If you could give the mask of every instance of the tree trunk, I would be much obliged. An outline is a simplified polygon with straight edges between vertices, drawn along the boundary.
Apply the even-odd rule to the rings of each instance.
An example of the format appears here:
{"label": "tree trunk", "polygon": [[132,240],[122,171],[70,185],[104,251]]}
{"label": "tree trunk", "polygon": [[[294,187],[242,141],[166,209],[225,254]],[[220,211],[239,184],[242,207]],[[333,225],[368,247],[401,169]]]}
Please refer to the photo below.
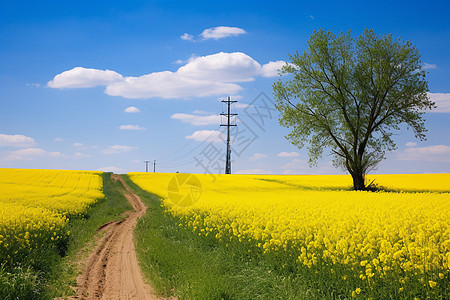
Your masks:
{"label": "tree trunk", "polygon": [[363,172],[359,171],[357,171],[352,174],[353,182],[353,186],[354,190],[366,190],[365,184],[365,180]]}

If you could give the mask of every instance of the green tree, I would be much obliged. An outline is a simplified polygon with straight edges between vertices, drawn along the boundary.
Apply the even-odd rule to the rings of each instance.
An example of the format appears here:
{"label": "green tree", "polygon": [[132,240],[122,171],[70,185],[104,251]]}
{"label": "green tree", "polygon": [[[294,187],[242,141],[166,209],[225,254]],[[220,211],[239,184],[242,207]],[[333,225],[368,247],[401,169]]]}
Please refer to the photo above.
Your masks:
{"label": "green tree", "polygon": [[330,149],[333,156],[333,165],[349,172],[353,179],[354,190],[366,190],[365,175],[376,167],[385,156],[385,152],[397,149],[392,137],[393,130],[400,130],[400,124],[405,124],[414,131],[415,137],[425,141],[426,130],[422,115],[426,109],[432,109],[436,105],[427,97],[428,85],[421,64],[419,50],[408,41],[394,40],[391,35],[377,36],[373,30],[366,30],[357,38],[352,38],[351,31],[337,35],[320,29],[313,33],[308,41],[308,49],[301,56],[298,52],[289,56],[291,61],[280,70],[280,75],[287,75],[273,85],[276,107],[282,114],[279,121],[282,126],[292,129],[286,138],[300,149],[307,145],[310,165],[315,165],[326,149]]}

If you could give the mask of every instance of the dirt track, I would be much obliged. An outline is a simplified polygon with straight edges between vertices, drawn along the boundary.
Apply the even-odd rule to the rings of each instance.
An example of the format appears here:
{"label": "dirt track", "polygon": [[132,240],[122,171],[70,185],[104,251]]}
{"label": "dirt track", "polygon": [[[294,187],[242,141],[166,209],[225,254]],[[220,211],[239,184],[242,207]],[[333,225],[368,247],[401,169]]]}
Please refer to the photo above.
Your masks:
{"label": "dirt track", "polygon": [[124,194],[135,210],[134,212],[128,212],[128,217],[122,220],[105,224],[100,229],[106,231],[102,238],[100,239],[96,248],[90,255],[86,263],[86,267],[82,275],[77,278],[77,285],[76,290],[77,296],[71,297],[73,299],[161,299],[154,295],[152,290],[144,281],[136,256],[133,238],[133,230],[137,223],[137,219],[145,214],[146,207],[137,195],[133,193],[120,176],[120,175],[113,174],[111,179],[120,181],[128,192]]}

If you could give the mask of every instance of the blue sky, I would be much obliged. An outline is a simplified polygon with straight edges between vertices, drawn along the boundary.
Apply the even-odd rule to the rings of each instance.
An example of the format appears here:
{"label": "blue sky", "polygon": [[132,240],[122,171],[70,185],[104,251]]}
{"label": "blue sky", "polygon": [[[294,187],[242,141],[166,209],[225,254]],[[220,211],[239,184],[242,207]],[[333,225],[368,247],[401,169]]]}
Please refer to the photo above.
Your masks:
{"label": "blue sky", "polygon": [[239,102],[235,109],[240,116],[234,136],[232,173],[303,174],[340,174],[330,163],[331,158],[325,155],[316,168],[308,168],[306,149],[297,149],[283,138],[289,131],[278,124],[276,112],[269,109],[272,98],[272,85],[277,79],[276,69],[296,50],[302,52],[311,33],[320,27],[335,33],[352,30],[353,35],[360,35],[365,28],[373,28],[378,35],[392,33],[394,37],[411,41],[420,50],[432,98],[439,105],[435,112],[425,113],[428,140],[420,143],[406,127],[395,134],[398,150],[389,153],[375,173],[425,173],[450,171],[450,55],[450,24],[448,20],[450,5],[445,1],[346,1],[258,1],[228,1],[224,2],[202,1],[1,1],[0,9],[0,167],[105,170],[123,173],[144,170],[143,160],[156,160],[156,170],[163,172],[223,172],[225,144],[219,115],[223,110],[221,100],[228,96]]}

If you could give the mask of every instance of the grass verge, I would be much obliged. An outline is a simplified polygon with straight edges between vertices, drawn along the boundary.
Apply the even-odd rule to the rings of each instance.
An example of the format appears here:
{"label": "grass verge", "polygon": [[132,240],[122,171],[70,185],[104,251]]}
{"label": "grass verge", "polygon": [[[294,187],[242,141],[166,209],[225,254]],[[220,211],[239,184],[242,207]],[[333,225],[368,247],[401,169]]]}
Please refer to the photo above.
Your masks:
{"label": "grass verge", "polygon": [[64,247],[64,256],[58,255],[58,249],[40,249],[45,255],[39,254],[39,261],[30,256],[29,263],[22,263],[12,268],[6,268],[0,264],[0,299],[51,299],[57,297],[65,298],[73,293],[72,286],[76,285],[76,278],[79,273],[79,261],[87,257],[88,253],[94,246],[94,236],[98,233],[97,228],[106,222],[118,220],[123,218],[122,213],[133,208],[122,193],[123,187],[121,183],[111,180],[111,174],[106,172],[103,176],[103,189],[106,197],[100,200],[90,207],[84,215],[79,217],[72,217],[67,227],[70,232],[69,238]]}
{"label": "grass verge", "polygon": [[123,185],[118,181],[111,180],[111,173],[103,173],[103,190],[105,197],[90,208],[84,217],[72,219],[69,224],[70,238],[68,245],[68,250],[65,257],[61,258],[54,266],[45,292],[45,298],[50,299],[56,297],[65,297],[74,293],[71,287],[76,284],[76,278],[80,272],[78,265],[80,261],[87,257],[95,245],[94,240],[94,236],[98,233],[97,229],[102,225],[108,222],[118,220],[123,218],[122,214],[123,212],[132,210],[132,206],[125,197],[122,192],[124,190]]}
{"label": "grass verge", "polygon": [[260,256],[253,254],[247,254],[241,249],[234,249],[218,243],[212,238],[199,237],[190,231],[178,226],[177,220],[172,216],[165,214],[158,197],[141,189],[124,175],[124,179],[134,192],[139,195],[148,208],[146,215],[139,220],[135,231],[137,242],[136,248],[139,261],[144,273],[150,280],[157,293],[167,296],[173,295],[181,299],[320,299],[327,298],[301,277],[277,267],[277,262],[267,260]]}

